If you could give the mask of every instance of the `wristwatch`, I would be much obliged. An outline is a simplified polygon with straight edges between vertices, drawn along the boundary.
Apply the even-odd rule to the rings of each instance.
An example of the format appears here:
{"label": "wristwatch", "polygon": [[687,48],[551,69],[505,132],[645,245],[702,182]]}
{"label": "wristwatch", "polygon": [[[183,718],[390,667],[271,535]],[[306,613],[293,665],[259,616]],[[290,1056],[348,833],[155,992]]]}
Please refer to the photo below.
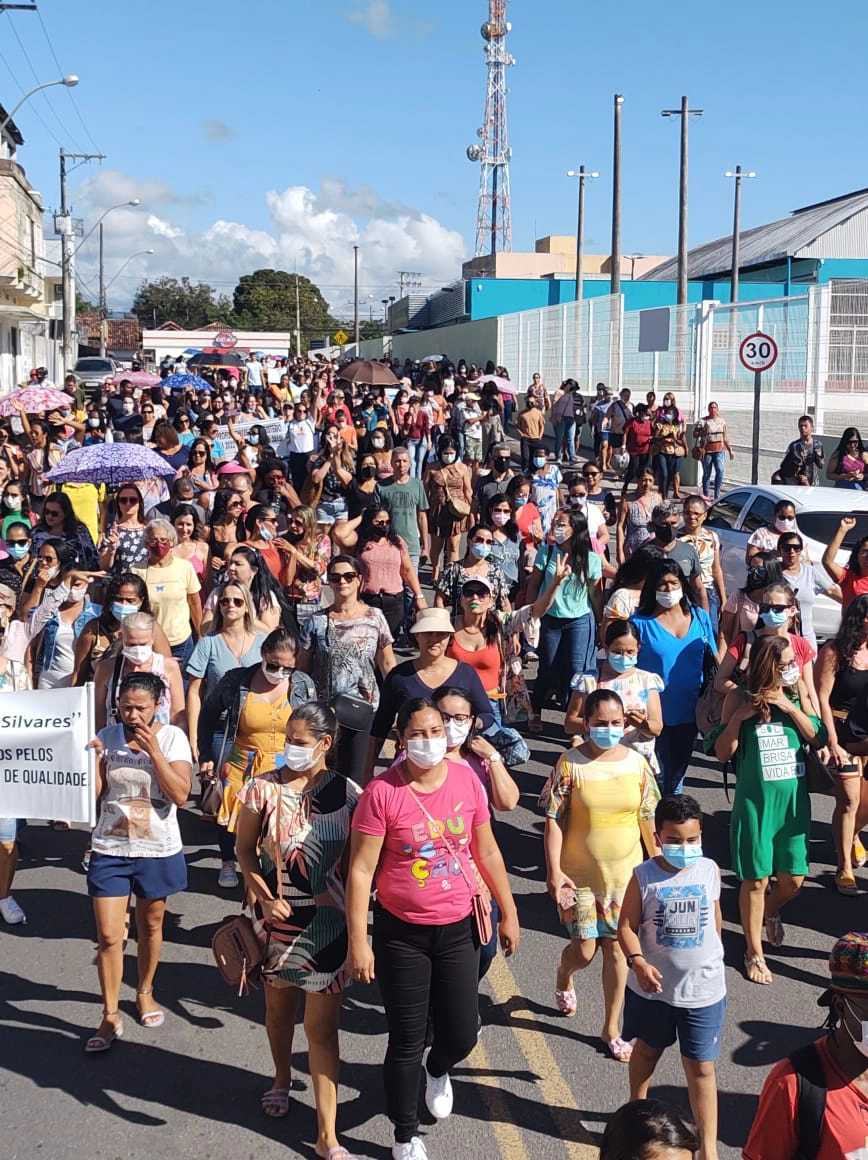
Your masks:
{"label": "wristwatch", "polygon": [[637,953],[626,956],[626,961],[628,969],[632,969],[633,963],[635,959],[640,958],[645,958],[644,954],[637,952]]}

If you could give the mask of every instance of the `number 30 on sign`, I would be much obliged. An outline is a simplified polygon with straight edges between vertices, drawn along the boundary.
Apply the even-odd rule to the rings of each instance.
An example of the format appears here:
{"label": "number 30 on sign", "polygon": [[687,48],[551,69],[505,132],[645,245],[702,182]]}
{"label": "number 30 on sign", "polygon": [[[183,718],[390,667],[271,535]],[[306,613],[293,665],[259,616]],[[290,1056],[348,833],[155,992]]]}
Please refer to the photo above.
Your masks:
{"label": "number 30 on sign", "polygon": [[744,339],[740,345],[739,354],[740,360],[746,369],[756,372],[766,371],[773,366],[778,356],[778,348],[776,342],[770,336],[760,333],[755,333]]}

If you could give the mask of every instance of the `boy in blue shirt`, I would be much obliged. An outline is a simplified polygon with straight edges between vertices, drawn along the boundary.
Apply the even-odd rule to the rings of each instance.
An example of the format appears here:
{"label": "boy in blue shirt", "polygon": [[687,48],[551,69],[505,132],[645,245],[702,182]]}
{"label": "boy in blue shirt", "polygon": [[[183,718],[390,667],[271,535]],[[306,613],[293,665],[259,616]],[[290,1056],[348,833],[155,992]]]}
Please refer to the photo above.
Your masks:
{"label": "boy in blue shirt", "polygon": [[692,1109],[702,1140],[700,1160],[717,1160],[717,1095],[715,1062],[719,1056],[726,997],[723,948],[721,939],[720,872],[715,862],[702,856],[701,807],[692,796],[671,794],[662,797],[655,810],[655,837],[661,853],[637,866],[625,894],[619,922],[619,940],[630,969],[627,985],[623,1038],[636,1039],[629,1065],[630,1100],[646,1099],[656,1065],[666,1048],[678,1041]]}

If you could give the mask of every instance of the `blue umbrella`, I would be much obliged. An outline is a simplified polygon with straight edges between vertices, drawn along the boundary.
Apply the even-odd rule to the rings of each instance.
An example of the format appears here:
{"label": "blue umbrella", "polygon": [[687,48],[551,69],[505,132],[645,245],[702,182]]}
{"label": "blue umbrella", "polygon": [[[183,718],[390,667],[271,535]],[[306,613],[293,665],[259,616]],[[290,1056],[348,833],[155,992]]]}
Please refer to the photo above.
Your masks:
{"label": "blue umbrella", "polygon": [[202,391],[211,392],[213,388],[208,382],[196,375],[176,373],[167,377],[161,384],[164,388],[171,390],[180,389],[184,390],[191,388],[197,391]]}
{"label": "blue umbrella", "polygon": [[88,483],[115,486],[161,477],[166,478],[176,476],[176,469],[156,452],[142,445],[126,443],[96,444],[66,453],[60,463],[46,474],[46,478],[53,483]]}

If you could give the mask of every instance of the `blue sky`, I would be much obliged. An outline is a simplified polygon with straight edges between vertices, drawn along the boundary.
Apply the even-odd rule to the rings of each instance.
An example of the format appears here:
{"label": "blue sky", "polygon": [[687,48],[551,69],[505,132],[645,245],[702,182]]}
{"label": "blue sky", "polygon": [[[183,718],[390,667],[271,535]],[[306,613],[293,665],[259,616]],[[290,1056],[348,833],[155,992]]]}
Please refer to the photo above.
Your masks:
{"label": "blue sky", "polygon": [[[352,243],[361,244],[363,294],[372,307],[396,289],[397,269],[421,270],[428,290],[457,276],[473,245],[478,171],[463,154],[482,119],[486,77],[479,26],[488,14],[486,0],[248,0],[246,5],[155,0],[144,6],[105,0],[39,0],[47,38],[36,14],[0,14],[0,100],[9,110],[28,87],[60,75],[57,68],[82,76],[73,96],[59,87],[32,99],[15,118],[27,141],[18,158],[50,207],[58,202],[58,139],[69,149],[104,151],[108,161],[81,169],[71,178],[75,210],[91,222],[107,206],[139,196],[141,208],[115,212],[105,224],[109,276],[138,249],[155,248],[153,258],[138,258],[111,288],[111,305],[126,305],[141,275],[190,273],[230,293],[238,275],[262,265],[294,266],[318,280],[336,309],[351,297]],[[609,247],[612,97],[623,92],[623,252],[674,253],[676,243],[678,124],[658,116],[685,94],[706,113],[691,124],[690,238],[695,245],[730,229],[732,185],[722,174],[738,163],[759,173],[742,198],[744,226],[783,217],[793,208],[868,185],[860,163],[867,105],[864,77],[865,8],[854,0],[839,0],[831,20],[803,0],[765,4],[735,0],[726,5],[579,4],[574,0],[511,0],[509,48],[519,63],[509,73],[513,249],[531,249],[534,235],[574,232],[575,184],[564,173],[581,162],[602,175],[587,191],[587,248],[602,253]],[[87,246],[80,256],[83,277],[93,281],[93,255]]]}

